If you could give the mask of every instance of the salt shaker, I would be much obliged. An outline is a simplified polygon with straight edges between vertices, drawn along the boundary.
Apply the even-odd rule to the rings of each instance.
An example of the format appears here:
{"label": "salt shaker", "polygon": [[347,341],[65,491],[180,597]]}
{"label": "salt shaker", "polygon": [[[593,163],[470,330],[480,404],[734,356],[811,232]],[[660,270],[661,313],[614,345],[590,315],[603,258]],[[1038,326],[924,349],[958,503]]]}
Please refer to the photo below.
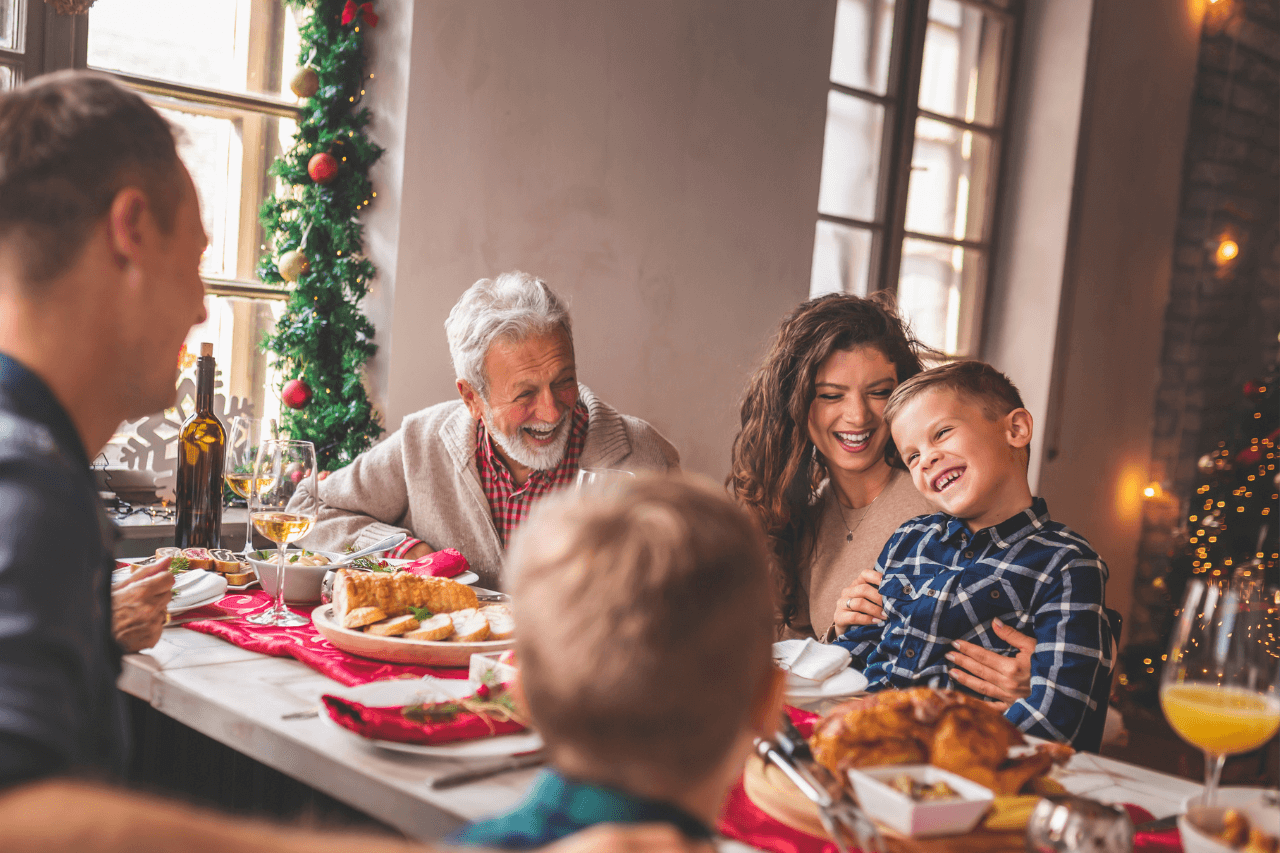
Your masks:
{"label": "salt shaker", "polygon": [[1041,799],[1033,811],[1027,826],[1026,849],[1029,853],[1132,853],[1134,827],[1126,811],[1119,807],[1072,795],[1056,795]]}

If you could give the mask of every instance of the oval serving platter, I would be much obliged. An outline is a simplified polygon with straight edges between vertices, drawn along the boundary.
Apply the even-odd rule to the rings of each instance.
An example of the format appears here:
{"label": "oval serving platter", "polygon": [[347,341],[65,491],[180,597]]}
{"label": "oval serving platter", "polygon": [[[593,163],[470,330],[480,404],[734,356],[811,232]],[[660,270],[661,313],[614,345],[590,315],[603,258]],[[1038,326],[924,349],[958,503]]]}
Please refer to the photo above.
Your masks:
{"label": "oval serving platter", "polygon": [[312,620],[319,633],[337,648],[356,655],[386,662],[446,666],[468,667],[472,654],[502,651],[515,647],[514,639],[465,643],[461,642],[409,640],[396,637],[382,637],[342,627],[334,618],[331,604],[325,604],[313,609]]}

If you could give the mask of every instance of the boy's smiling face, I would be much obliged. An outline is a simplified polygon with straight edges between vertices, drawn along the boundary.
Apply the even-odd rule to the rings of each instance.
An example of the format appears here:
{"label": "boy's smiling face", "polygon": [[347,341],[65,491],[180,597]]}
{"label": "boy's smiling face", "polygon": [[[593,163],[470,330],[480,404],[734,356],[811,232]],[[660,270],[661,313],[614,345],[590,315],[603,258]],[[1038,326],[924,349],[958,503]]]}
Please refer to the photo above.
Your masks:
{"label": "boy's smiling face", "polygon": [[946,388],[933,388],[911,399],[896,413],[891,427],[893,438],[919,492],[941,510],[966,522],[971,532],[1000,523],[1028,507],[1032,500],[1026,477],[1024,451],[1032,436],[1032,417],[1023,407],[995,419],[988,418],[980,402]]}

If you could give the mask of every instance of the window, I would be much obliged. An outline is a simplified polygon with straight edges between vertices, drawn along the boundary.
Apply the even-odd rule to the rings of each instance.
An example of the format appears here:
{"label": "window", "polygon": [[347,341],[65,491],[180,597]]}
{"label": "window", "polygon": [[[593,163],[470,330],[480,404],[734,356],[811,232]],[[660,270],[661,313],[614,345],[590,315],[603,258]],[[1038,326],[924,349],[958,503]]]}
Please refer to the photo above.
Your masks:
{"label": "window", "polygon": [[976,352],[981,303],[989,274],[1001,157],[1020,0],[838,0],[810,293],[892,291],[917,334],[927,343],[954,355]]}
{"label": "window", "polygon": [[213,342],[221,376],[219,394],[252,406],[256,414],[273,418],[280,410],[266,356],[257,347],[280,313],[284,294],[255,282],[256,266],[267,248],[257,210],[277,186],[268,169],[277,156],[291,144],[298,108],[286,84],[298,61],[297,21],[279,0],[202,0],[197,4],[152,0],[95,4],[86,17],[60,17],[39,0],[0,0],[0,88],[7,88],[38,74],[66,67],[87,67],[109,73],[141,94],[178,128],[179,148],[200,194],[204,223],[211,242],[200,267],[206,282],[208,321],[190,332],[188,351],[198,351],[199,341]]}

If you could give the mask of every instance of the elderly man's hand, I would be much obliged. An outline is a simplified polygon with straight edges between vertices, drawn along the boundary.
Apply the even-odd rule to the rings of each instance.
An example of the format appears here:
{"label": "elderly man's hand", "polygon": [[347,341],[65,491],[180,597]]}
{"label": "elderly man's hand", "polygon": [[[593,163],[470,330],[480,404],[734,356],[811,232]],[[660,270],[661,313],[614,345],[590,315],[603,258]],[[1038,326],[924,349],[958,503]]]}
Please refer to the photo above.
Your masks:
{"label": "elderly man's hand", "polygon": [[1005,711],[1013,702],[1030,695],[1030,676],[1031,658],[1036,646],[1036,639],[1021,633],[994,618],[992,627],[997,636],[1019,650],[1017,656],[1010,658],[965,641],[954,641],[953,650],[945,656],[954,665],[948,674],[959,683],[993,699],[993,704]]}
{"label": "elderly man's hand", "polygon": [[431,547],[424,542],[419,542],[402,555],[402,559],[415,560],[433,553]]}
{"label": "elderly man's hand", "polygon": [[170,601],[174,579],[169,570],[170,560],[166,558],[137,568],[129,577],[112,587],[112,631],[116,642],[124,652],[131,653],[152,647],[158,642],[166,621],[166,608]]}

